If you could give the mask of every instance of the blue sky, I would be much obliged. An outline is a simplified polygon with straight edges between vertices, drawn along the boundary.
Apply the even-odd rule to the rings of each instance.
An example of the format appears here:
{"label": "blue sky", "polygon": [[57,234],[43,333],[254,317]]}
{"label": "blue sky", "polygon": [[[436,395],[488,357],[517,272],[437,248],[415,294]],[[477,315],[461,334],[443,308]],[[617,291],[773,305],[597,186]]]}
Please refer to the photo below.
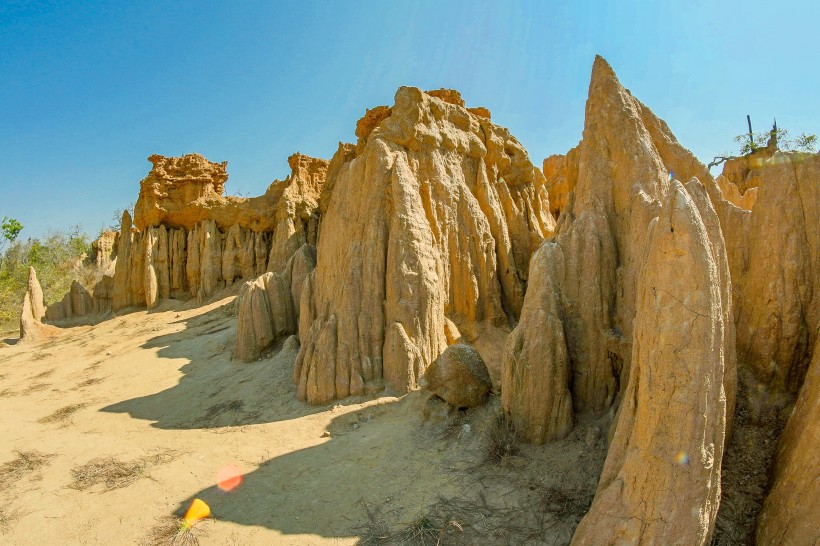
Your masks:
{"label": "blue sky", "polygon": [[272,180],[288,175],[286,158],[295,151],[329,159],[340,141],[354,141],[355,123],[367,107],[391,103],[400,85],[458,88],[469,105],[489,107],[495,122],[508,127],[526,147],[537,166],[546,155],[564,152],[580,140],[590,69],[596,52],[607,58],[626,87],[668,123],[680,141],[703,160],[735,148],[732,137],[744,131],[746,114],[751,114],[756,131],[766,129],[774,116],[793,133],[820,133],[818,31],[820,8],[816,2],[617,2],[430,2],[421,0],[400,2],[204,2],[0,2],[0,214],[18,218],[25,226],[22,236],[40,236],[49,228],[63,229],[78,222],[92,236],[111,221],[112,212],[135,200],[151,154],[176,155],[197,151],[214,161],[229,161],[226,194],[260,195]]}

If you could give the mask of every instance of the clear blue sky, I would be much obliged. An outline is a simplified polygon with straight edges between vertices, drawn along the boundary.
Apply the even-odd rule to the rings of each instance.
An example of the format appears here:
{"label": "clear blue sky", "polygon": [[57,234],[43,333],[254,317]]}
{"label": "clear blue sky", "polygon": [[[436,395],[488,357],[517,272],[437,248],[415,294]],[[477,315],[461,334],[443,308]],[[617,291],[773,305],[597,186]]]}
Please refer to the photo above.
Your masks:
{"label": "clear blue sky", "polygon": [[489,107],[495,122],[508,127],[526,147],[537,166],[546,155],[564,152],[579,141],[591,65],[596,52],[607,58],[627,87],[669,124],[681,142],[703,160],[735,147],[731,137],[744,131],[747,112],[760,131],[768,127],[773,116],[793,132],[820,132],[819,8],[815,1],[675,2],[507,2],[503,1],[255,2],[236,1],[122,2],[0,2],[0,214],[18,218],[25,226],[22,236],[41,236],[49,227],[61,229],[79,222],[91,236],[111,220],[112,212],[137,199],[139,181],[149,171],[149,154],[178,155],[196,151],[215,161],[229,161],[227,193],[261,194],[273,179],[287,176],[286,157],[296,151],[329,159],[340,140],[355,141],[354,126],[366,107],[391,103],[398,85],[459,89],[469,105]]}

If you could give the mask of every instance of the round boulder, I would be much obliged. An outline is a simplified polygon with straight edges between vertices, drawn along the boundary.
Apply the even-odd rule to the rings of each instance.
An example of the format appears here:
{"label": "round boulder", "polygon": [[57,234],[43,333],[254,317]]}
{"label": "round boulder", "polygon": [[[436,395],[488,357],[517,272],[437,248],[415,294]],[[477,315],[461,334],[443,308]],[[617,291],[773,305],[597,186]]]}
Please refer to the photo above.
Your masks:
{"label": "round boulder", "polygon": [[486,366],[482,358],[472,346],[464,344],[456,344],[448,347],[427,369],[424,376],[425,387],[430,391],[451,405],[457,408],[475,407],[484,403],[492,388],[491,380]]}

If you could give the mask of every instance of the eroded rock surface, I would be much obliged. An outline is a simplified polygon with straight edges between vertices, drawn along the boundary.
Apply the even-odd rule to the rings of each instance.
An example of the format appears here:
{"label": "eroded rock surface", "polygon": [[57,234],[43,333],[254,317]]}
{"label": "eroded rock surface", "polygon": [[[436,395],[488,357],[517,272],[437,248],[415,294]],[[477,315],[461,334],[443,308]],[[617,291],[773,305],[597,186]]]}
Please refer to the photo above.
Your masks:
{"label": "eroded rock surface", "polygon": [[554,228],[543,177],[532,165],[523,147],[503,128],[465,109],[453,93],[427,93],[405,86],[398,91],[389,115],[363,135],[355,149],[342,145],[330,163],[328,179],[320,208],[322,212],[316,269],[305,284],[301,295],[300,330],[302,345],[294,373],[300,399],[318,404],[380,388],[384,380],[400,392],[417,386],[420,374],[446,347],[445,318],[452,320],[462,333],[475,330],[475,324],[506,325],[509,317],[517,317],[521,310],[530,254]]}
{"label": "eroded rock surface", "polygon": [[820,462],[817,452],[820,445],[820,349],[820,345],[816,345],[811,363],[792,414],[781,437],[774,475],[774,481],[757,524],[756,540],[758,545],[763,546],[786,544],[797,546],[814,546],[820,541]]}
{"label": "eroded rock surface", "polygon": [[711,241],[697,206],[681,184],[675,181],[657,221],[651,225],[645,263],[639,275],[637,308],[633,342],[633,366],[596,496],[589,511],[576,530],[572,544],[675,544],[686,545],[707,544],[712,533],[720,497],[720,470],[725,439],[726,401],[724,390],[724,315],[717,252],[720,242]]}

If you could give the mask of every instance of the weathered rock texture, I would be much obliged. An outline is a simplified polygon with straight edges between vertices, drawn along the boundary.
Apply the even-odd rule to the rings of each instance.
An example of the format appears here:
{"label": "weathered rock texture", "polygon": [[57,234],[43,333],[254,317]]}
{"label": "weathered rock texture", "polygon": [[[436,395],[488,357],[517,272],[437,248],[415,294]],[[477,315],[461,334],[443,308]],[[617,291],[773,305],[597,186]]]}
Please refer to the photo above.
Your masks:
{"label": "weathered rock texture", "polygon": [[233,354],[235,358],[248,362],[257,358],[277,342],[297,332],[299,316],[298,309],[302,285],[309,274],[315,267],[315,249],[306,243],[287,262],[282,273],[268,272],[244,284],[237,298],[238,316],[236,342]]}
{"label": "weathered rock texture", "polygon": [[820,221],[820,154],[776,152],[758,169],[759,191],[755,205],[751,212],[735,207],[726,199],[715,184],[706,183],[725,234],[731,272],[737,329],[737,352],[750,381],[765,389],[749,388],[750,393],[771,390],[797,394],[817,342],[817,326],[820,322]]}
{"label": "weathered rock texture", "polygon": [[[522,320],[508,341],[502,392],[505,409],[530,441],[540,442],[565,435],[571,422],[566,387],[575,412],[602,413],[611,407],[628,381],[633,350],[632,331],[637,299],[637,277],[643,262],[649,222],[660,213],[661,203],[669,193],[671,173],[683,180],[696,176],[710,179],[707,169],[676,141],[669,128],[620,84],[610,66],[599,56],[594,63],[587,104],[583,140],[559,166],[572,190],[560,218],[557,235],[533,257],[532,272],[538,279],[538,287],[531,285],[527,296],[537,301],[522,314]],[[728,361],[734,362],[734,346],[725,346]],[[728,295],[729,274],[721,277]],[[727,374],[727,387],[733,390],[734,380]],[[550,340],[550,349],[544,353],[544,340]],[[721,231],[716,217],[711,228]]]}
{"label": "weathered rock texture", "polygon": [[561,211],[568,206],[571,194],[577,181],[578,147],[571,149],[566,155],[556,154],[543,160],[543,173],[546,179],[545,185],[547,189],[549,197],[550,209],[555,218],[559,218]]}
{"label": "weathered rock texture", "polygon": [[316,270],[308,277],[301,294],[300,336],[302,345],[294,372],[300,399],[316,404],[380,388],[383,380],[400,392],[417,386],[419,376],[446,347],[445,317],[467,335],[481,324],[505,326],[509,317],[517,318],[522,307],[530,254],[554,228],[542,173],[532,165],[523,147],[503,128],[465,109],[456,93],[441,90],[427,94],[415,88],[399,88],[394,106],[376,115],[371,110],[357,129],[359,141],[355,148],[342,145],[328,166],[328,179],[319,208],[322,212]]}
{"label": "weathered rock texture", "polygon": [[722,240],[712,241],[698,207],[681,184],[675,181],[657,221],[651,224],[645,263],[639,275],[637,309],[633,339],[634,354],[628,383],[594,502],[574,534],[572,544],[660,544],[701,545],[709,543],[720,498],[720,469],[725,438],[726,404],[724,389],[724,313],[719,264]]}
{"label": "weathered rock texture", "polygon": [[100,235],[92,244],[97,270],[106,273],[113,274],[113,270],[116,260],[116,253],[118,242],[119,232],[107,230],[104,230]]}
{"label": "weathered rock texture", "polygon": [[722,193],[724,198],[740,209],[751,210],[753,207],[757,197],[758,191],[758,187],[748,188],[742,195],[737,186],[726,177],[722,175],[717,177],[716,182]]}
{"label": "weathered rock texture", "polygon": [[483,360],[476,350],[469,345],[459,343],[447,347],[424,372],[423,381],[425,388],[455,408],[468,408],[478,406],[485,402],[492,389],[492,385],[487,368]]}
{"label": "weathered rock texture", "polygon": [[200,301],[238,280],[256,277],[267,271],[281,273],[297,250],[305,244],[315,245],[318,226],[318,203],[327,170],[327,162],[296,153],[288,159],[292,174],[284,181],[274,181],[263,196],[254,198],[226,197],[222,195],[227,177],[226,163],[212,163],[195,153],[179,158],[150,157],[154,167],[141,184],[140,196],[135,209],[135,230],[128,212],[124,213],[118,240],[116,268],[110,297],[114,311],[131,306],[155,307],[162,299],[195,297]]}
{"label": "weathered rock texture", "polygon": [[796,546],[813,546],[820,542],[820,460],[817,453],[820,446],[820,351],[820,345],[815,345],[812,361],[793,412],[781,437],[774,477],[774,483],[766,500],[757,525],[756,540],[758,545],[763,546],[786,544]]}
{"label": "weathered rock texture", "polygon": [[749,155],[728,159],[723,166],[722,176],[726,178],[728,182],[734,184],[742,194],[752,189],[757,188],[760,184],[760,176],[761,170],[769,159],[779,150],[775,143],[764,148],[759,148]]}
{"label": "weathered rock texture", "polygon": [[20,341],[29,341],[38,339],[44,336],[49,330],[47,325],[43,325],[42,321],[46,314],[46,310],[43,296],[43,292],[35,271],[33,267],[30,267],[27,288],[23,301],[20,320]]}

